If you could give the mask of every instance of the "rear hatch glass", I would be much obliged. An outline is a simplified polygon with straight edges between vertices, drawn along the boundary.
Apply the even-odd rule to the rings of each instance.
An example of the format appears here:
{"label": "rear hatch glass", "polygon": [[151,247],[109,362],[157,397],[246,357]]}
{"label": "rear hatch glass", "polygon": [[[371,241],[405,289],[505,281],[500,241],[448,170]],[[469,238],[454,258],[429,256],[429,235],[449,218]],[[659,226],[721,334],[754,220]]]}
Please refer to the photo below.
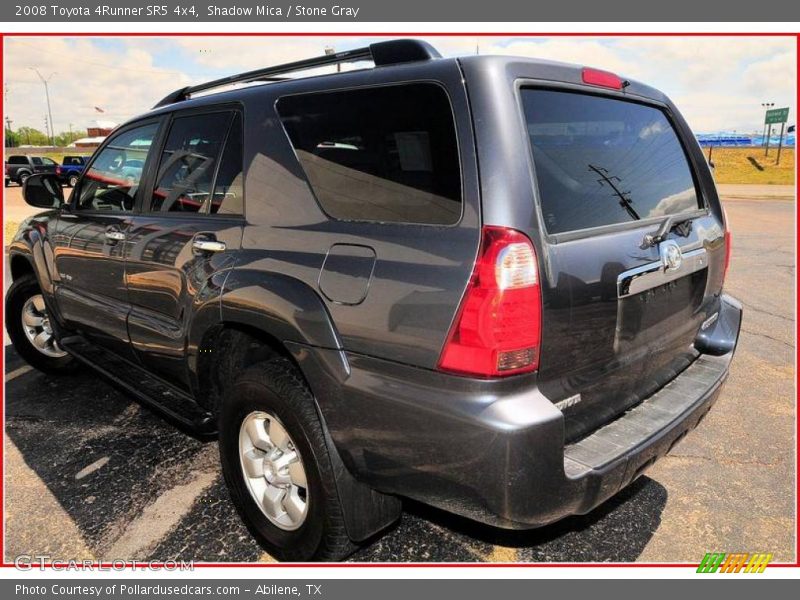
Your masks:
{"label": "rear hatch glass", "polygon": [[523,89],[522,94],[524,111],[532,147],[545,225],[549,233],[559,233],[697,210],[699,206],[695,185],[683,147],[662,110],[650,106],[592,95],[537,89]]}
{"label": "rear hatch glass", "polygon": [[[582,437],[641,401],[677,375],[696,356],[692,344],[713,289],[707,290],[707,261],[682,276],[662,281],[657,271],[644,289],[632,295],[619,290],[618,279],[646,265],[659,265],[659,248],[642,243],[646,234],[653,234],[665,216],[683,214],[703,215],[690,161],[681,141],[665,112],[656,106],[588,93],[546,89],[521,89],[521,100],[533,158],[543,225],[550,237],[545,239],[547,289],[543,295],[544,311],[540,388],[565,414],[567,442]],[[717,236],[717,228],[706,229],[708,222],[699,220],[696,227],[679,228],[668,236],[686,253],[704,253],[705,237]]]}

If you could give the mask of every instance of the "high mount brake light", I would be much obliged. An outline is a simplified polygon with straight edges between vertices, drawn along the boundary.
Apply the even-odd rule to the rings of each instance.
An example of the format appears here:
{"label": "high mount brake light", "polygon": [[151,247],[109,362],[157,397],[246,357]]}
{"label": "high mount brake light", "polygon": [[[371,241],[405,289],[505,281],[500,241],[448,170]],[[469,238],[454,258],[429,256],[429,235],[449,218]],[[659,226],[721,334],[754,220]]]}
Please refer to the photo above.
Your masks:
{"label": "high mount brake light", "polygon": [[618,76],[610,72],[586,67],[588,68],[583,68],[582,75],[582,81],[587,84],[591,85],[619,90],[623,88],[623,80]]}
{"label": "high mount brake light", "polygon": [[541,298],[536,255],[530,239],[520,232],[512,229],[488,226],[483,228],[481,247],[465,294],[441,355],[438,368],[445,371],[487,377],[494,377],[533,371],[538,368],[541,331]]}

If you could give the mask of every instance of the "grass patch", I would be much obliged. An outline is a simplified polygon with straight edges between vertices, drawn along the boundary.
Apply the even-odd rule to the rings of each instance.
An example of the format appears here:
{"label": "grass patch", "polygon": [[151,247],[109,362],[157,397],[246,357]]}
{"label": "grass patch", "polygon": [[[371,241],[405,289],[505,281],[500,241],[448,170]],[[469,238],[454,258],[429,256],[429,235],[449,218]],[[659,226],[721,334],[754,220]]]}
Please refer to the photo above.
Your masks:
{"label": "grass patch", "polygon": [[[751,184],[774,185],[793,185],[795,181],[795,148],[783,148],[780,165],[775,165],[777,154],[777,148],[770,148],[769,156],[764,156],[764,147],[732,148],[715,148],[712,153],[712,160],[715,165],[714,177],[718,184]],[[709,148],[703,148],[704,154],[708,158]]]}

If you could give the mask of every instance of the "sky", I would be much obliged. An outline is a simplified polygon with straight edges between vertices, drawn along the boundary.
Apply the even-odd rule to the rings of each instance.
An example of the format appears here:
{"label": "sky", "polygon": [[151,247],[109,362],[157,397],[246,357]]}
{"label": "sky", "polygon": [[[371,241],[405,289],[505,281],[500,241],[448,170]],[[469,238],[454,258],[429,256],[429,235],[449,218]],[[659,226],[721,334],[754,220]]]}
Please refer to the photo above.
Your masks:
{"label": "sky", "polygon": [[[69,38],[5,37],[5,118],[11,119],[13,129],[27,125],[43,130],[47,110],[44,87],[32,67],[48,79],[55,132],[87,128],[97,119],[119,123],[146,111],[169,92],[184,86],[247,70],[319,55],[330,45],[338,51],[363,46],[381,38],[349,37],[159,37],[147,38],[103,37]],[[763,129],[763,102],[774,102],[776,107],[790,106],[790,124],[795,123],[796,57],[794,37],[675,37],[538,37],[534,38],[474,37],[437,37],[428,39],[445,57],[472,54],[506,54],[558,60],[609,70],[656,87],[671,97],[696,133],[727,131],[752,133]]]}

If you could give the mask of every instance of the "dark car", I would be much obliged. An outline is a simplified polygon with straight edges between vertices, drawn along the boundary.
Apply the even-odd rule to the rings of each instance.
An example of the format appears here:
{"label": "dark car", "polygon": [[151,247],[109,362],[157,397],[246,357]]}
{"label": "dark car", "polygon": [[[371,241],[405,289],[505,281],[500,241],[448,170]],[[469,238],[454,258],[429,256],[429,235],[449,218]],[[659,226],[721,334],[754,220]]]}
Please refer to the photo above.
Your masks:
{"label": "dark car", "polygon": [[[411,498],[496,527],[529,529],[590,511],[635,479],[699,423],[720,395],[738,339],[742,307],[722,290],[730,258],[730,232],[707,163],[688,126],[669,99],[653,88],[595,69],[519,58],[478,56],[444,60],[424,42],[400,40],[253,72],[179,90],[109,136],[66,201],[54,179],[37,175],[26,183],[27,202],[50,209],[25,222],[10,246],[12,284],[6,299],[7,329],[20,356],[50,374],[89,365],[188,430],[218,438],[223,470],[235,506],[267,551],[281,560],[339,559],[397,519],[403,498]],[[376,68],[303,78],[277,79],[292,71],[371,58]],[[201,95],[225,84],[253,81],[263,84]]]}
{"label": "dark car", "polygon": [[62,164],[56,168],[56,173],[61,183],[65,183],[70,187],[74,187],[77,183],[81,174],[91,158],[90,156],[79,156],[69,155],[63,157]]}
{"label": "dark car", "polygon": [[58,165],[55,161],[47,157],[20,155],[10,155],[5,162],[5,178],[4,183],[6,187],[12,182],[22,185],[30,175],[44,173],[55,173]]}

